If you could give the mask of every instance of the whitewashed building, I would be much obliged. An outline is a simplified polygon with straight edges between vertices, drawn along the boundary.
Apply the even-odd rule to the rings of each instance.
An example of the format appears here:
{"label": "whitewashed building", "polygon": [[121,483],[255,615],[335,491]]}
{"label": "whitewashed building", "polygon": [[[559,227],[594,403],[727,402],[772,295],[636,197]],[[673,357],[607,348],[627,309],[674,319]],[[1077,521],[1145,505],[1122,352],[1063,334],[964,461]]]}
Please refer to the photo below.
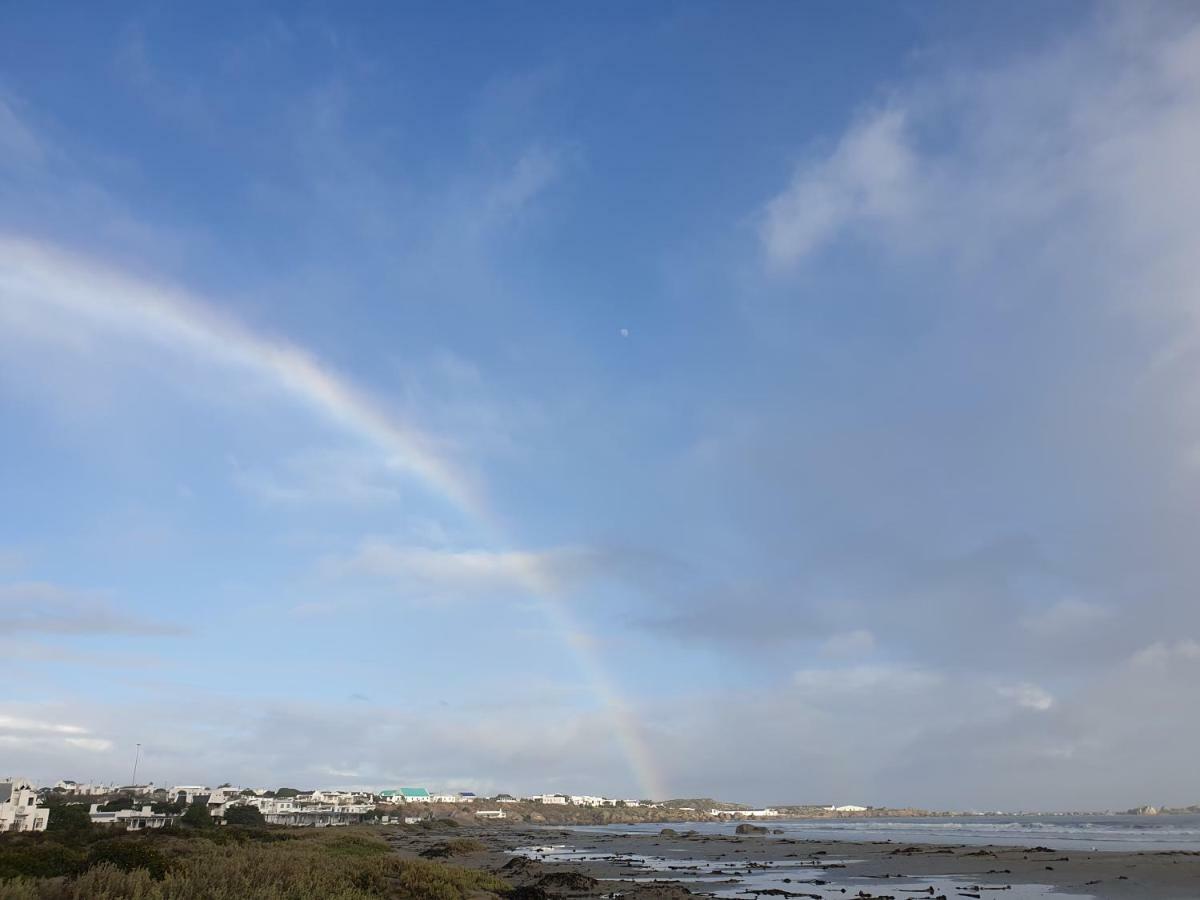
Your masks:
{"label": "whitewashed building", "polygon": [[91,821],[95,824],[123,826],[125,830],[130,831],[161,828],[171,824],[179,819],[178,815],[170,814],[154,813],[151,806],[144,806],[140,809],[127,809],[111,811],[101,811],[98,804],[91,804],[89,813]]}
{"label": "whitewashed building", "polygon": [[198,785],[181,785],[170,788],[168,792],[169,799],[174,802],[182,802],[187,805],[191,805],[200,797],[210,797],[214,790],[206,786]]}
{"label": "whitewashed building", "polygon": [[4,781],[0,781],[0,832],[13,831],[28,832],[45,830],[48,824],[50,811],[44,807],[39,806],[36,785],[24,778],[11,777]]}

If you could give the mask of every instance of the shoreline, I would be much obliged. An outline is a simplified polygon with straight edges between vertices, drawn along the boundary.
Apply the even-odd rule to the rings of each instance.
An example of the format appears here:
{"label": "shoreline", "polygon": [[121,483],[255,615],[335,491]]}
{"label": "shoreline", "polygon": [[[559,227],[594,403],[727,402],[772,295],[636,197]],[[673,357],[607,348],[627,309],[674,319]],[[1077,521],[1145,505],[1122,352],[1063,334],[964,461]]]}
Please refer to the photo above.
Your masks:
{"label": "shoreline", "polygon": [[1200,851],[1109,851],[1077,852],[1028,847],[900,843],[891,841],[803,840],[771,835],[637,834],[578,831],[569,827],[475,825],[421,833],[406,830],[389,835],[389,842],[399,853],[416,856],[452,836],[472,837],[487,848],[446,861],[495,873],[514,884],[523,900],[611,897],[615,894],[637,900],[678,900],[687,896],[812,898],[823,900],[838,898],[971,897],[1002,895],[1010,900],[1051,896],[1157,900],[1195,900],[1200,897]]}

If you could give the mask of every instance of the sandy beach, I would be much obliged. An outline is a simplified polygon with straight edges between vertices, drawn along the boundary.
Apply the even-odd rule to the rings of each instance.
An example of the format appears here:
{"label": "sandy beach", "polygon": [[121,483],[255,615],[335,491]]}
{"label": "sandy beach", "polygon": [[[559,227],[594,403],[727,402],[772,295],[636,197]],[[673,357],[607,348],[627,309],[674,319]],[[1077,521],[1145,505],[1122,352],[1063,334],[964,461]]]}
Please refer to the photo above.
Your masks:
{"label": "sandy beach", "polygon": [[[1200,896],[1200,853],[1181,851],[1146,853],[1108,852],[1077,853],[1033,847],[923,845],[891,842],[840,842],[785,839],[777,835],[627,835],[540,828],[463,826],[457,834],[480,840],[488,849],[455,857],[455,864],[494,871],[522,890],[523,899],[629,896],[650,900],[698,894],[722,897],[844,898],[969,897],[1033,898],[1055,896],[1157,900],[1197,900]],[[404,831],[389,838],[399,853],[417,855],[436,847],[445,835]]]}

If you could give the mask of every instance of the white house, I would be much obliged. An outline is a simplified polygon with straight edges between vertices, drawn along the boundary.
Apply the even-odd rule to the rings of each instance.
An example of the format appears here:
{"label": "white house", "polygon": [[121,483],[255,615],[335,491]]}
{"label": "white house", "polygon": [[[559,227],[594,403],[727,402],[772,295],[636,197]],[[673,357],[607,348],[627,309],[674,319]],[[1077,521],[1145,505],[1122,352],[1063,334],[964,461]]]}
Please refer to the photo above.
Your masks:
{"label": "white house", "polygon": [[566,805],[568,802],[568,797],[563,795],[553,794],[555,795],[540,795],[528,798],[531,802],[537,802],[549,805]]}
{"label": "white house", "polygon": [[238,802],[259,808],[268,824],[295,826],[324,827],[348,825],[362,821],[363,817],[375,808],[371,803],[350,804],[346,803],[337,805],[316,803],[309,799],[287,798],[245,797]]}
{"label": "white house", "polygon": [[506,814],[503,809],[489,810],[480,809],[475,811],[474,814],[477,818],[498,819],[506,818]]}
{"label": "white house", "polygon": [[181,801],[187,805],[194,803],[198,797],[205,796],[211,796],[213,791],[210,787],[198,785],[181,785],[170,788],[168,794],[170,800],[176,802]]}
{"label": "white house", "polygon": [[44,831],[48,823],[50,811],[37,805],[38,798],[35,785],[26,779],[11,777],[4,781],[0,781],[0,832],[11,831]]}
{"label": "white house", "polygon": [[573,795],[568,798],[572,805],[595,807],[610,805],[615,805],[615,801],[596,796],[580,795]]}
{"label": "white house", "polygon": [[89,813],[91,821],[95,824],[114,825],[120,825],[129,831],[148,829],[161,828],[178,820],[179,816],[171,814],[154,813],[151,806],[143,806],[141,810],[127,809],[112,811],[101,811],[98,804],[91,804]]}
{"label": "white house", "polygon": [[844,805],[842,806],[834,806],[824,807],[825,811],[840,812],[862,812],[867,811],[868,807],[857,805]]}
{"label": "white house", "polygon": [[459,798],[454,794],[435,794],[430,796],[430,802],[437,803],[444,803],[449,804],[459,802]]}
{"label": "white house", "polygon": [[717,817],[734,819],[741,818],[762,818],[777,817],[779,814],[777,810],[769,808],[762,809],[744,809],[732,810],[710,809],[709,814]]}

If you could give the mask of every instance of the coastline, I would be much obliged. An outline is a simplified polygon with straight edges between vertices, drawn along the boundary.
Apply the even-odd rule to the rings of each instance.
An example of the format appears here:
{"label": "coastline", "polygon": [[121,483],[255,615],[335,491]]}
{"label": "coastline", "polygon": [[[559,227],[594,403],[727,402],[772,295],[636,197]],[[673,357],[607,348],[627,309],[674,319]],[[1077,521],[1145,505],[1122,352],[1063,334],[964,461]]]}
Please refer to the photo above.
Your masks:
{"label": "coastline", "polygon": [[[603,833],[514,824],[506,826],[458,826],[452,835],[478,839],[485,848],[453,858],[455,864],[496,873],[517,887],[522,900],[610,897],[615,894],[640,900],[676,900],[691,895],[803,898],[871,898],[995,896],[998,890],[1011,900],[1052,896],[1157,900],[1195,900],[1200,897],[1200,853],[1192,851],[1132,852],[1115,851],[1067,852],[1048,848],[851,841],[797,840],[774,835],[642,834]],[[450,835],[432,830],[407,829],[389,834],[388,841],[403,856],[427,853]]]}

